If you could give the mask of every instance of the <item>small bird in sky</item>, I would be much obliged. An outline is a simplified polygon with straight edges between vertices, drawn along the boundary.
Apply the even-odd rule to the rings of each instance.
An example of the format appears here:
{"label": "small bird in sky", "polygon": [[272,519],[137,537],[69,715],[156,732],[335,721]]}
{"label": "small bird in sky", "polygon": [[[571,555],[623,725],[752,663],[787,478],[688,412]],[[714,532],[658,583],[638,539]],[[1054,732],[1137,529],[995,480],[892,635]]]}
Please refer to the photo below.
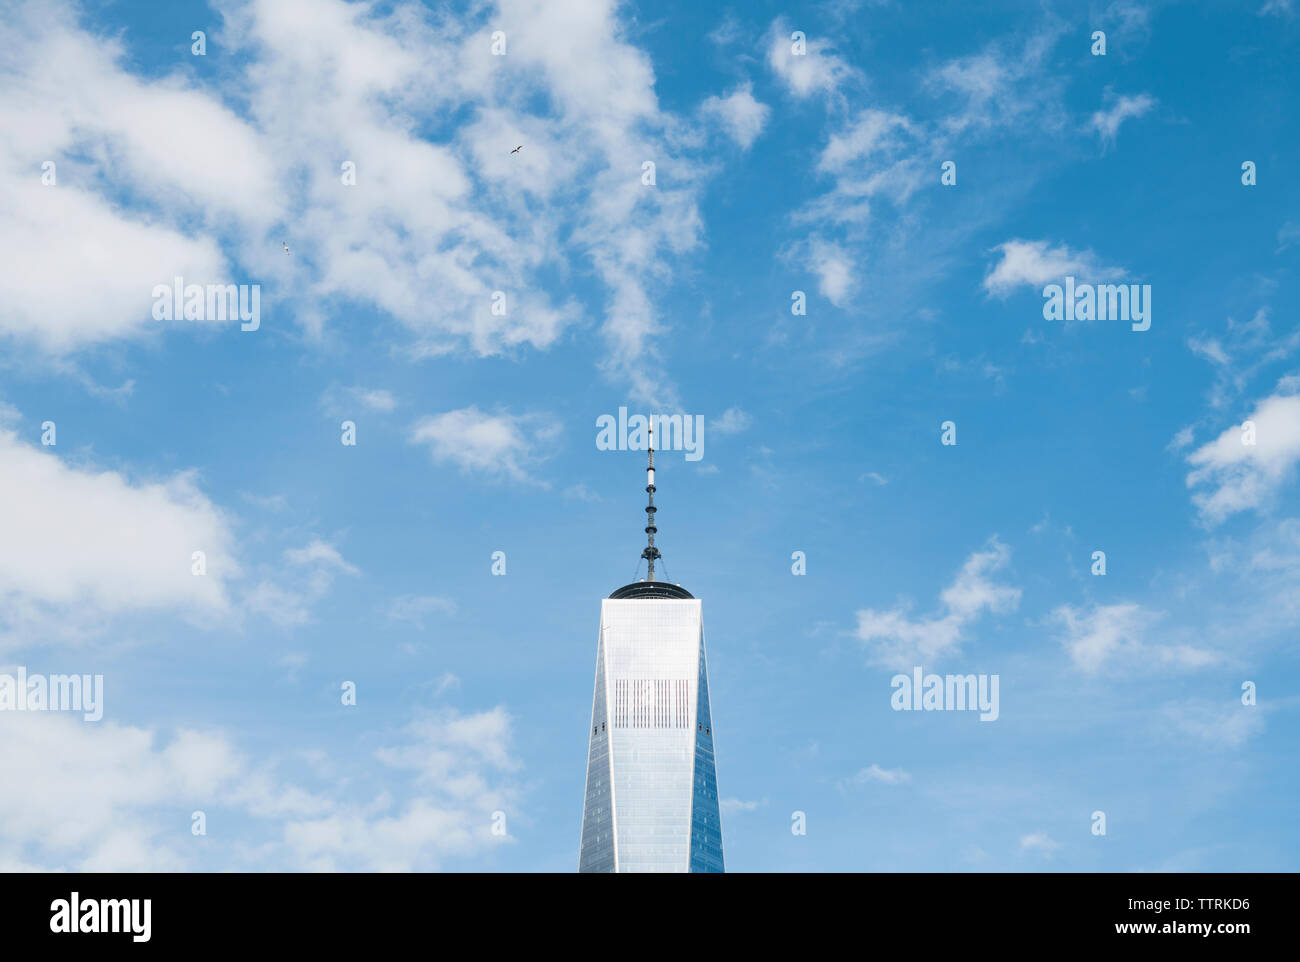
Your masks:
{"label": "small bird in sky", "polygon": [[512,154],[519,152],[522,148],[523,145],[519,145],[510,152]]}
{"label": "small bird in sky", "polygon": [[291,253],[290,249],[287,244],[287,242],[282,242],[283,248],[286,255]]}

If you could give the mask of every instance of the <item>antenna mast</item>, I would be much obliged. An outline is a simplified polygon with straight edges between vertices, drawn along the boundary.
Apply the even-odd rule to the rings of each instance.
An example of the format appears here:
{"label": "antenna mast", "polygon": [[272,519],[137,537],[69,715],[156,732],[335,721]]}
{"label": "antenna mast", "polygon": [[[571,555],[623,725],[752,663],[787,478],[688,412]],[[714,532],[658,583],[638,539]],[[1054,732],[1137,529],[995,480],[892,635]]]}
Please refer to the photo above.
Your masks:
{"label": "antenna mast", "polygon": [[643,550],[641,557],[646,559],[648,565],[647,582],[653,582],[655,578],[655,561],[662,556],[655,544],[655,536],[657,529],[655,522],[655,516],[657,509],[654,504],[655,478],[653,439],[653,421],[651,421],[649,431],[648,463],[647,472],[647,484],[646,491],[649,497],[649,502],[646,509],[647,523],[645,530],[648,537],[648,546]]}

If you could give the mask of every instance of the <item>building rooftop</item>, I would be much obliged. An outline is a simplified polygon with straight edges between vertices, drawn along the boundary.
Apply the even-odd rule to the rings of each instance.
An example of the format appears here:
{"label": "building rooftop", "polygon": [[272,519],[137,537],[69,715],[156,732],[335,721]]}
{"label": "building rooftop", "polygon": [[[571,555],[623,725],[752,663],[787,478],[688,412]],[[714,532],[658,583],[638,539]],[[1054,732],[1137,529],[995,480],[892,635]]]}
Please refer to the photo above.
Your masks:
{"label": "building rooftop", "polygon": [[693,595],[679,585],[663,582],[642,580],[624,586],[611,593],[607,598],[616,600],[669,599],[694,599]]}

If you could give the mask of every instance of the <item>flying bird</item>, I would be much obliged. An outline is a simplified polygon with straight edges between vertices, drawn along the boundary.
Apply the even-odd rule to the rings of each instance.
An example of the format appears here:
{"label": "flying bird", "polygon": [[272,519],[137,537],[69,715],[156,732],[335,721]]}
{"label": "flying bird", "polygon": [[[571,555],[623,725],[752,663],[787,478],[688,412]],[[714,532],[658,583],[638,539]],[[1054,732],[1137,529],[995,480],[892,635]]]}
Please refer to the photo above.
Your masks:
{"label": "flying bird", "polygon": [[291,253],[290,249],[287,244],[287,242],[282,242],[283,248],[286,255]]}
{"label": "flying bird", "polygon": [[522,148],[523,145],[519,145],[510,152],[512,154],[519,152]]}

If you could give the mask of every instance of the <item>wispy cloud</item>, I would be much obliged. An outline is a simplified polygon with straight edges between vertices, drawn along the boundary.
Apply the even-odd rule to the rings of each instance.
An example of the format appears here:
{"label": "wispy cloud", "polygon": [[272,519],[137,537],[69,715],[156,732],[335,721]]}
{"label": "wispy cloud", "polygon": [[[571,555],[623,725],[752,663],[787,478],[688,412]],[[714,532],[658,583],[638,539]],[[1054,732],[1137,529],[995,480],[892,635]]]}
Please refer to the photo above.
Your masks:
{"label": "wispy cloud", "polygon": [[472,406],[423,418],[413,428],[409,438],[412,443],[428,446],[435,462],[451,462],[467,472],[478,473],[546,486],[547,482],[535,476],[529,468],[549,456],[546,449],[560,433],[560,425],[545,415],[516,416],[506,413],[488,414]]}
{"label": "wispy cloud", "polygon": [[316,537],[304,547],[285,550],[285,558],[292,564],[301,566],[318,565],[352,575],[359,574],[359,570],[344,559],[336,547]]}
{"label": "wispy cloud", "polygon": [[1258,705],[1245,706],[1238,700],[1220,704],[1200,700],[1168,705],[1163,710],[1164,717],[1177,733],[1191,736],[1197,740],[1221,747],[1238,748],[1253,736],[1263,731],[1265,727],[1264,709]]}
{"label": "wispy cloud", "polygon": [[858,786],[873,782],[888,785],[898,785],[903,784],[911,780],[911,774],[901,769],[886,769],[875,763],[861,770],[849,780]]}
{"label": "wispy cloud", "polygon": [[410,623],[420,628],[424,627],[425,619],[433,614],[454,615],[458,609],[456,602],[450,598],[432,595],[404,595],[395,598],[386,606],[385,613],[389,621],[401,621]]}
{"label": "wispy cloud", "polygon": [[934,95],[959,97],[959,106],[944,119],[942,126],[948,133],[961,135],[1028,126],[1041,130],[1055,130],[1064,124],[1065,112],[1061,102],[1063,81],[1049,66],[1049,55],[1066,28],[1059,22],[1053,20],[1018,43],[1013,40],[994,40],[976,53],[951,59],[934,68],[926,78],[926,86]]}
{"label": "wispy cloud", "polygon": [[1300,242],[1300,221],[1289,220],[1280,227],[1277,234],[1277,246],[1275,253],[1280,253]]}
{"label": "wispy cloud", "polygon": [[835,53],[833,47],[825,37],[805,34],[803,53],[795,53],[792,36],[795,30],[785,18],[779,18],[771,24],[767,44],[767,56],[769,67],[794,97],[802,99],[817,93],[832,95],[847,81],[857,76],[856,71],[845,60]]}
{"label": "wispy cloud", "polygon": [[1166,670],[1190,670],[1208,666],[1221,661],[1221,654],[1207,648],[1186,644],[1153,643],[1146,640],[1151,627],[1163,617],[1163,613],[1149,610],[1136,603],[1127,602],[1105,605],[1094,605],[1086,609],[1063,605],[1054,610],[1052,617],[1063,629],[1061,642],[1076,667],[1090,675],[1109,668],[1118,668],[1130,673]]}
{"label": "wispy cloud", "polygon": [[991,539],[985,549],[974,553],[969,557],[955,579],[940,595],[941,611],[930,618],[911,619],[905,606],[883,611],[864,609],[857,612],[857,638],[863,643],[871,660],[886,667],[901,669],[916,666],[927,666],[953,653],[958,647],[971,623],[985,613],[1004,613],[1015,609],[1019,604],[1021,589],[997,583],[992,576],[1005,568],[1010,561],[1010,549],[995,538]]}
{"label": "wispy cloud", "polygon": [[1156,106],[1157,100],[1146,93],[1133,96],[1125,95],[1110,98],[1110,106],[1096,111],[1089,120],[1089,127],[1098,133],[1104,143],[1113,145],[1120,127],[1126,119],[1142,117]]}
{"label": "wispy cloud", "polygon": [[564,496],[568,499],[585,502],[599,502],[604,500],[599,494],[589,489],[586,484],[582,482],[578,482],[564,489]]}
{"label": "wispy cloud", "polygon": [[1248,321],[1240,321],[1230,316],[1223,331],[1215,334],[1201,333],[1188,339],[1188,348],[1214,366],[1215,379],[1209,397],[1212,408],[1222,408],[1233,402],[1248,388],[1255,376],[1268,366],[1291,357],[1300,347],[1300,328],[1273,334],[1269,307],[1260,307]]}
{"label": "wispy cloud", "polygon": [[242,611],[265,618],[284,629],[290,629],[309,624],[313,619],[313,607],[328,595],[337,575],[359,576],[360,570],[345,560],[335,546],[318,538],[313,538],[306,546],[286,550],[283,555],[288,566],[281,566],[263,576],[241,599]]}
{"label": "wispy cloud", "polygon": [[1052,839],[1046,832],[1040,830],[1021,836],[1019,842],[1019,848],[1022,853],[1031,852],[1037,852],[1049,857],[1055,852],[1061,848],[1061,844]]}
{"label": "wispy cloud", "polygon": [[390,412],[395,409],[397,403],[395,398],[390,391],[382,389],[373,389],[369,390],[361,389],[359,396],[361,401],[369,410],[381,412]]}
{"label": "wispy cloud", "polygon": [[708,428],[711,433],[718,436],[725,436],[740,433],[748,429],[752,420],[746,412],[738,407],[730,407],[723,414],[709,422]]}
{"label": "wispy cloud", "polygon": [[1074,276],[1081,281],[1092,283],[1122,277],[1126,273],[1122,269],[1103,266],[1091,251],[1073,251],[1063,244],[1053,248],[1047,240],[1029,241],[1014,238],[992,249],[1001,257],[985,276],[983,285],[988,294],[1004,298],[1019,286],[1039,287],[1054,282],[1060,282],[1067,276]]}

